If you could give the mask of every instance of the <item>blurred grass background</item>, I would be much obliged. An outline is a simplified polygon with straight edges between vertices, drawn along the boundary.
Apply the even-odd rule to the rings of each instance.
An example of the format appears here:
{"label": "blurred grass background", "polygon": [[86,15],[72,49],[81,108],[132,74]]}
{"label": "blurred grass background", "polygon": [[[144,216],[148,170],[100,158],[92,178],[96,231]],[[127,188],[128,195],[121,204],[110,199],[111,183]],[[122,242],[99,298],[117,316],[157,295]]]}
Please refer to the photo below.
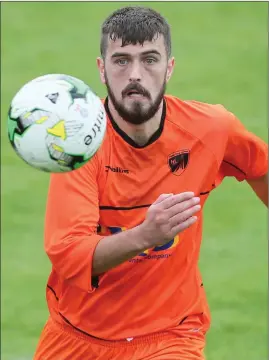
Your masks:
{"label": "blurred grass background", "polygon": [[[2,360],[31,360],[42,328],[46,320],[45,286],[50,266],[43,249],[43,222],[48,180],[48,176],[27,166],[15,154],[7,141],[6,116],[10,101],[20,87],[32,78],[48,73],[65,73],[86,80],[101,97],[107,93],[100,82],[96,66],[96,58],[99,54],[99,36],[101,23],[113,10],[132,3],[59,3],[9,3],[1,3],[1,38],[2,52],[1,75],[1,176],[2,237],[1,260],[2,301],[1,306]],[[249,2],[203,3],[142,3],[160,11],[170,21],[173,38],[173,53],[176,58],[176,69],[167,91],[184,99],[194,99],[211,103],[221,103],[236,114],[249,129],[267,141],[268,79],[267,18],[268,4]],[[206,352],[207,360],[264,360],[268,358],[267,313],[267,221],[266,210],[251,191],[247,184],[229,178],[213,193],[206,206],[204,236],[200,265],[212,313],[212,326],[208,335]]]}

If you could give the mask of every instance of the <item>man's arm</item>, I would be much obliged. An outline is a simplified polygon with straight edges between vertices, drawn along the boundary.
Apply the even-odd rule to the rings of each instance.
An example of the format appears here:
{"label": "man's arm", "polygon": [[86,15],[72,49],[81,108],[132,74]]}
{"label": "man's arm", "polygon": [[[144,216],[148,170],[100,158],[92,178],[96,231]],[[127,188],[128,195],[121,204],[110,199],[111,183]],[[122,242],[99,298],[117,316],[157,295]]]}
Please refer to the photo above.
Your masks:
{"label": "man's arm", "polygon": [[136,256],[147,249],[146,242],[143,238],[144,235],[141,226],[137,226],[132,229],[109,236],[103,237],[97,245],[93,256],[92,265],[92,276],[97,276],[107,271]]}
{"label": "man's arm", "polygon": [[71,285],[87,292],[94,292],[95,288],[92,283],[92,260],[93,254],[98,243],[103,237],[97,234],[97,227],[99,220],[99,206],[97,181],[98,171],[98,162],[96,154],[91,161],[79,169],[70,172],[51,175],[46,209],[45,222],[44,247],[54,269],[62,279]]}
{"label": "man's arm", "polygon": [[260,138],[246,129],[244,125],[231,113],[227,111],[226,118],[228,129],[228,137],[223,162],[222,162],[218,176],[218,182],[221,182],[224,177],[229,176],[233,176],[239,181],[245,180],[251,187],[264,204],[268,206],[268,145]]}
{"label": "man's arm", "polygon": [[253,180],[247,180],[248,183],[256,194],[264,204],[268,207],[268,174],[265,175]]}
{"label": "man's arm", "polygon": [[186,192],[179,194],[162,194],[150,207],[147,212],[146,217],[143,223],[132,229],[101,239],[96,248],[93,259],[93,275],[98,275],[116,266],[137,255],[143,251],[166,243],[171,239],[194,223],[198,219],[194,215],[200,211],[199,198],[195,197],[193,192]]}
{"label": "man's arm", "polygon": [[143,234],[138,227],[121,233],[105,237],[97,234],[97,229],[99,222],[98,160],[96,155],[92,160],[82,167],[74,171],[60,174],[52,174],[49,188],[45,221],[45,250],[55,270],[62,279],[71,285],[87,292],[93,292],[96,288],[96,282],[91,280],[96,276],[145,250],[143,246]]}
{"label": "man's arm", "polygon": [[96,234],[99,218],[98,163],[96,155],[90,162],[77,170],[61,174],[52,174],[49,189],[45,223],[45,250],[54,268],[61,278],[72,285],[88,292],[94,292],[96,287],[92,282],[93,278],[135,256],[145,250],[167,242],[177,234],[193,224],[197,218],[193,215],[200,210],[199,199],[195,198],[193,193],[184,193],[176,195],[167,194],[161,196],[149,209],[145,221],[140,225],[132,229],[106,237]]}

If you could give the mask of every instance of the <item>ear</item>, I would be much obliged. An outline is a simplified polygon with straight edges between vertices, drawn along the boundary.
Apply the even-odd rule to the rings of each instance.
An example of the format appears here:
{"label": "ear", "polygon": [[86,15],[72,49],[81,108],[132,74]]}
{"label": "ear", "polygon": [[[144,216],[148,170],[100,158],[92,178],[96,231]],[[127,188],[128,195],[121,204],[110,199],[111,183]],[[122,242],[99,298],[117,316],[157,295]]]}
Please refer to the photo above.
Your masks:
{"label": "ear", "polygon": [[104,60],[100,57],[98,57],[97,60],[97,64],[99,71],[100,79],[103,84],[105,84],[106,83],[105,78],[105,69]]}
{"label": "ear", "polygon": [[167,83],[170,79],[172,75],[174,69],[175,63],[175,58],[173,57],[169,59],[168,61],[167,72],[166,77],[166,81]]}

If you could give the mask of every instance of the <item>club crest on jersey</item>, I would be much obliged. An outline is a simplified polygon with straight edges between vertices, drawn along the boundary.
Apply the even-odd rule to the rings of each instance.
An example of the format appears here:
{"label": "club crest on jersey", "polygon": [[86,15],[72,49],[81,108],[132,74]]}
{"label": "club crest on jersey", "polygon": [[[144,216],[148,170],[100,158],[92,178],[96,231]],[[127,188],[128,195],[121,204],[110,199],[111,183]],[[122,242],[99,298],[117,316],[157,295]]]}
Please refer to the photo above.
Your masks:
{"label": "club crest on jersey", "polygon": [[173,153],[168,156],[168,164],[171,171],[174,175],[178,176],[182,174],[188,165],[190,155],[189,150],[185,149],[177,152]]}

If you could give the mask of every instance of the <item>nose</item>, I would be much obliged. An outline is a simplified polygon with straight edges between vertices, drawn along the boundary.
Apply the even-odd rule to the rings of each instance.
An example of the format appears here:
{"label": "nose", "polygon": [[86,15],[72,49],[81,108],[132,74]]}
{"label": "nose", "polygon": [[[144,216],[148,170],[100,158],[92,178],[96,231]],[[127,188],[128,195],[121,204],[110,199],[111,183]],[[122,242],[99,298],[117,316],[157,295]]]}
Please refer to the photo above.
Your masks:
{"label": "nose", "polygon": [[134,62],[130,70],[129,79],[130,82],[140,82],[142,77],[141,70],[140,66],[138,62]]}

